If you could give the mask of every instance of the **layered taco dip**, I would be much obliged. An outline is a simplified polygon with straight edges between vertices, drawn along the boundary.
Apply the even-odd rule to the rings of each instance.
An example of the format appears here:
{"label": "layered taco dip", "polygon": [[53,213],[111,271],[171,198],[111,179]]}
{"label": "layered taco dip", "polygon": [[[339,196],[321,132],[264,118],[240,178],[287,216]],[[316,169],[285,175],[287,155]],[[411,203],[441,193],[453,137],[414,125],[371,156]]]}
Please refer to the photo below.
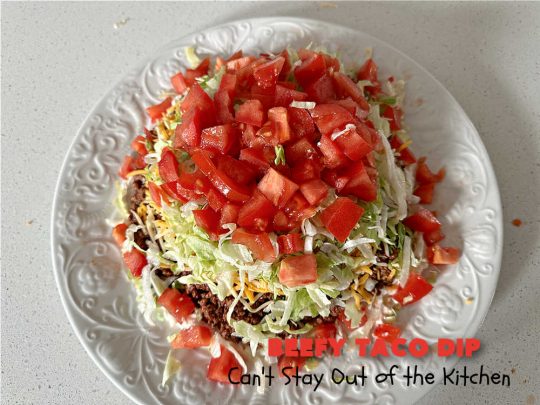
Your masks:
{"label": "layered taco dip", "polygon": [[[161,103],[146,108],[152,124],[132,142],[133,153],[125,157],[120,172],[118,210],[124,215],[113,231],[138,296],[139,305],[149,322],[166,322],[171,329],[171,350],[209,349],[212,355],[208,368],[208,379],[228,383],[228,372],[232,367],[245,368],[248,362],[265,357],[267,340],[272,337],[377,337],[390,342],[401,334],[394,322],[400,308],[422,299],[432,288],[428,266],[452,264],[458,260],[459,250],[439,244],[445,238],[435,213],[429,209],[436,184],[444,179],[444,169],[433,174],[422,157],[417,159],[410,150],[411,141],[402,123],[405,82],[392,77],[378,77],[377,65],[371,57],[359,63],[356,69],[343,66],[338,57],[315,49],[285,50],[278,54],[244,55],[241,51],[227,58],[200,59],[192,48],[186,51],[194,66],[173,76]],[[278,363],[304,366],[300,359],[280,358]],[[165,380],[173,368],[168,362]]]}

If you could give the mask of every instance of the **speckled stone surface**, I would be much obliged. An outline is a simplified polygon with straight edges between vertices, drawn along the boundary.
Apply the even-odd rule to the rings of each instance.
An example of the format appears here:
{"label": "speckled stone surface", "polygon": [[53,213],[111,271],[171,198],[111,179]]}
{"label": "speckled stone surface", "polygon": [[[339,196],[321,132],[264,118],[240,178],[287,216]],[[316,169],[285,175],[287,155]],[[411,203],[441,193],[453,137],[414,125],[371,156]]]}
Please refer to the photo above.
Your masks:
{"label": "speckled stone surface", "polygon": [[[49,221],[54,186],[64,156],[78,128],[95,102],[141,59],[173,38],[229,20],[255,16],[288,15],[321,19],[361,29],[401,49],[435,75],[458,100],[477,127],[491,157],[501,189],[505,221],[505,240],[501,276],[491,309],[478,334],[484,348],[473,360],[459,363],[511,374],[511,388],[479,386],[461,388],[437,386],[422,400],[422,404],[532,404],[540,402],[539,364],[540,306],[537,294],[540,288],[540,52],[540,4],[528,3],[375,3],[135,3],[2,3],[2,56],[2,190],[1,401],[7,404],[130,403],[92,363],[73,333],[62,308],[53,278],[49,247]],[[515,228],[510,221],[520,217],[524,225]],[[126,25],[114,24],[127,19]]]}

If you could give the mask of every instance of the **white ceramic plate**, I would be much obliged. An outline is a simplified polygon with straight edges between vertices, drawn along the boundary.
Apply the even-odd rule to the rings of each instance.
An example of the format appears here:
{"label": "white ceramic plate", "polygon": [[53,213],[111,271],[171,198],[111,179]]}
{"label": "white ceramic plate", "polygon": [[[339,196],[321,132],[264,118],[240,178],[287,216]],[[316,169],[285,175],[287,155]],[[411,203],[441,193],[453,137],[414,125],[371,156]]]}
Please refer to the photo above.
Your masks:
{"label": "white ceramic plate", "polygon": [[[391,364],[410,365],[411,359],[360,359],[354,352],[335,360],[326,359],[315,372],[326,374],[326,379],[316,392],[308,388],[275,384],[262,395],[250,386],[235,387],[208,382],[205,377],[208,355],[197,351],[185,352],[183,371],[165,386],[160,385],[168,345],[162,329],[147,325],[138,311],[133,290],[120,271],[121,257],[111,238],[105,219],[110,213],[117,171],[133,137],[140,133],[145,124],[144,107],[157,102],[160,91],[170,87],[169,76],[188,65],[183,51],[186,46],[195,46],[200,54],[229,55],[240,49],[248,53],[278,51],[287,46],[302,47],[311,42],[325,46],[330,51],[339,50],[346,62],[362,62],[366,47],[373,47],[382,77],[390,75],[407,79],[406,123],[414,142],[413,150],[418,155],[427,155],[432,167],[446,166],[447,177],[440,187],[433,206],[441,215],[448,244],[462,247],[463,255],[458,265],[445,270],[429,296],[402,312],[399,323],[405,326],[404,337],[418,336],[433,341],[439,337],[472,337],[485,317],[494,293],[500,266],[502,239],[502,212],[496,180],[488,155],[475,128],[453,97],[426,71],[408,57],[383,42],[363,33],[339,26],[311,20],[287,18],[266,18],[233,22],[174,41],[117,84],[96,106],[80,129],[65,159],[57,187],[52,215],[52,251],[55,275],[65,309],[75,331],[87,351],[103,372],[130,398],[139,403],[326,403],[412,403],[426,393],[430,386],[407,388],[400,381],[395,385],[376,385],[370,380],[365,388],[329,384],[328,374],[331,368],[337,367],[352,373],[364,364],[369,374],[384,370]],[[433,370],[439,377],[443,365],[451,366],[456,362],[429,355],[418,363],[425,370]]]}

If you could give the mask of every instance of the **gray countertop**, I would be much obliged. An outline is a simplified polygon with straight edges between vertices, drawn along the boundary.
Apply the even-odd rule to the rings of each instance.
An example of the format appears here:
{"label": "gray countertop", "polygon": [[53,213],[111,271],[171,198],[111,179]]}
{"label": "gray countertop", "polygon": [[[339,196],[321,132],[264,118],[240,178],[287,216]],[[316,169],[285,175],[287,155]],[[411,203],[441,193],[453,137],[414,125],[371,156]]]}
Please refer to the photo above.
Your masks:
{"label": "gray countertop", "polygon": [[[470,363],[512,375],[511,387],[474,386],[463,388],[437,386],[422,400],[422,404],[509,403],[535,404],[540,400],[539,370],[540,200],[540,4],[528,3],[256,3],[46,3],[2,2],[2,17],[2,199],[1,392],[3,403],[116,403],[130,403],[108,380],[85,353],[65,316],[53,277],[49,246],[49,224],[53,192],[62,159],[86,114],[106,91],[144,57],[174,38],[229,20],[258,16],[288,15],[321,19],[363,30],[399,48],[433,73],[458,100],[477,127],[493,162],[502,195],[505,223],[505,238],[501,276],[492,306],[477,336],[484,343],[481,352]],[[515,228],[510,221],[519,217],[524,225]],[[128,22],[115,28],[114,24],[126,18]]]}

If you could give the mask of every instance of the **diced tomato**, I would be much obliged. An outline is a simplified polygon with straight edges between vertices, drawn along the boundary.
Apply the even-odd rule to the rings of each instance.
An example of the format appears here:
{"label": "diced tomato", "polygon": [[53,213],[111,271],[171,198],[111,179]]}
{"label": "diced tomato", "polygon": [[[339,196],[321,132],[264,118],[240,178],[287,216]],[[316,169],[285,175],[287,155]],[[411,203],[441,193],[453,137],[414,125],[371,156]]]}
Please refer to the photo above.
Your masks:
{"label": "diced tomato", "polygon": [[202,124],[201,111],[196,106],[185,113],[182,118],[182,122],[175,129],[175,136],[173,142],[174,148],[178,149],[185,146],[190,147],[199,147],[202,128]]}
{"label": "diced tomato", "polygon": [[162,190],[170,197],[176,200],[180,201],[184,203],[197,197],[194,191],[185,188],[181,185],[179,181],[174,181],[172,182],[165,183],[161,185]]}
{"label": "diced tomato", "polygon": [[[432,253],[432,257],[430,263],[437,265],[449,265],[454,264],[458,262],[461,254],[459,249],[451,247],[447,247],[447,248],[439,246],[438,244],[434,244],[434,245],[430,247]],[[430,259],[430,257],[427,258]]]}
{"label": "diced tomato", "polygon": [[171,83],[174,89],[178,94],[182,94],[183,93],[188,89],[188,85],[184,76],[181,72],[180,72],[175,75],[171,77]]}
{"label": "diced tomato", "polygon": [[323,53],[323,55],[328,70],[339,71],[341,67],[338,59],[331,56],[329,54]]}
{"label": "diced tomato", "polygon": [[316,147],[306,138],[301,138],[293,144],[285,148],[285,154],[287,161],[288,161],[294,164],[303,159],[318,158],[319,154]]}
{"label": "diced tomato", "polygon": [[339,72],[334,72],[333,77],[336,90],[343,98],[350,97],[357,103],[361,109],[365,111],[369,111],[369,105],[363,95],[360,89],[353,80],[343,73]]}
{"label": "diced tomato", "polygon": [[278,84],[276,87],[274,104],[277,106],[288,107],[292,101],[304,101],[308,98],[308,94],[294,89],[287,88],[286,86]]}
{"label": "diced tomato", "polygon": [[269,230],[269,226],[271,225],[276,210],[272,203],[261,193],[259,191],[255,191],[252,196],[240,209],[238,216],[238,225],[247,229],[257,231],[264,231]]}
{"label": "diced tomato", "polygon": [[393,135],[390,140],[390,144],[393,149],[399,153],[398,159],[402,161],[405,165],[409,165],[415,163],[416,163],[416,159],[408,147],[403,148],[401,139],[397,135]]}
{"label": "diced tomato", "polygon": [[439,170],[438,174],[433,174],[425,162],[425,157],[423,157],[418,160],[416,175],[416,179],[419,184],[426,184],[439,182],[443,180],[445,175],[444,169]]}
{"label": "diced tomato", "polygon": [[134,163],[134,158],[130,155],[126,155],[124,158],[122,165],[118,172],[119,176],[123,179],[127,179],[127,175],[132,171],[135,170]]}
{"label": "diced tomato", "polygon": [[207,375],[208,380],[229,384],[233,381],[239,382],[242,374],[242,367],[232,352],[228,350],[222,345],[220,346],[221,354],[219,357],[212,357],[209,364]]}
{"label": "diced tomato", "polygon": [[232,243],[242,244],[249,248],[256,258],[266,262],[273,262],[276,258],[276,254],[273,246],[268,234],[263,232],[259,233],[250,233],[238,227],[232,234]]}
{"label": "diced tomato", "polygon": [[236,139],[235,130],[231,124],[225,124],[208,128],[203,130],[201,136],[201,147],[204,149],[217,152],[225,156],[231,149]]}
{"label": "diced tomato", "polygon": [[329,75],[325,73],[319,78],[304,88],[310,100],[314,101],[317,103],[327,103],[332,101],[336,99],[336,94],[334,88],[334,84],[332,79]]}
{"label": "diced tomato", "polygon": [[233,99],[229,93],[225,91],[217,91],[214,97],[214,102],[216,110],[216,115],[217,123],[222,124],[231,123],[234,121],[233,108]]}
{"label": "diced tomato", "polygon": [[275,86],[278,77],[283,67],[285,61],[285,57],[279,56],[274,59],[262,64],[255,67],[253,71],[253,75],[259,86],[266,88]]}
{"label": "diced tomato", "polygon": [[292,233],[290,234],[282,235],[278,236],[277,240],[280,254],[291,254],[304,251],[304,242],[300,233]]}
{"label": "diced tomato", "polygon": [[401,335],[401,330],[397,327],[393,325],[387,324],[380,324],[375,327],[373,334],[377,338],[381,339],[390,344]]}
{"label": "diced tomato", "polygon": [[238,57],[232,58],[227,61],[226,66],[228,72],[235,72],[250,65],[255,59],[253,56],[242,56]]}
{"label": "diced tomato", "polygon": [[437,230],[423,233],[423,238],[426,244],[429,246],[433,245],[439,242],[445,238],[445,236],[441,231],[440,229]]}
{"label": "diced tomato", "polygon": [[265,173],[267,169],[271,166],[271,162],[275,159],[275,154],[273,150],[275,148],[270,148],[270,154],[266,152],[269,150],[264,147],[251,147],[240,150],[239,160],[244,161],[250,164],[261,174]]}
{"label": "diced tomato", "polygon": [[234,96],[236,87],[237,80],[236,75],[228,73],[225,73],[222,77],[218,91],[222,92],[224,91],[228,93],[231,97]]}
{"label": "diced tomato", "polygon": [[153,123],[157,120],[162,118],[162,116],[171,105],[172,101],[171,97],[167,97],[165,100],[158,104],[151,106],[147,107],[146,110],[148,114],[152,121]]}
{"label": "diced tomato", "polygon": [[243,202],[249,199],[250,194],[248,190],[235,182],[228,176],[224,173],[216,168],[209,155],[208,152],[202,150],[198,150],[192,153],[192,159],[199,169],[222,194],[230,200],[234,202]]}
{"label": "diced tomato", "polygon": [[230,156],[227,155],[223,156],[216,156],[217,166],[218,170],[221,170],[237,183],[241,185],[246,185],[254,181],[257,176],[257,172],[250,165],[243,161],[238,160]]}
{"label": "diced tomato", "polygon": [[314,179],[300,185],[300,190],[308,202],[312,205],[316,205],[325,198],[328,194],[328,187],[325,182],[319,179]]}
{"label": "diced tomato", "polygon": [[274,135],[278,139],[279,143],[284,143],[288,141],[291,137],[291,131],[288,122],[288,115],[286,107],[274,107],[268,110],[268,118],[271,124],[271,130]]}
{"label": "diced tomato", "polygon": [[289,376],[291,379],[293,375],[296,375],[297,371],[302,370],[304,366],[306,361],[306,357],[295,357],[281,356],[278,360],[278,373],[280,377]]}
{"label": "diced tomato", "polygon": [[190,349],[208,346],[210,345],[212,338],[212,332],[208,327],[200,325],[196,325],[188,328],[180,330],[175,337],[171,343],[171,348],[176,349],[186,348]]}
{"label": "diced tomato", "polygon": [[148,152],[147,148],[146,147],[146,139],[144,136],[140,135],[133,140],[131,144],[131,148],[141,156],[145,156]]}
{"label": "diced tomato", "polygon": [[349,179],[342,188],[337,187],[340,193],[346,195],[353,195],[365,201],[374,201],[377,197],[377,185],[370,177],[362,161],[357,161],[340,171],[340,175]]}
{"label": "diced tomato", "polygon": [[403,223],[410,228],[415,231],[422,232],[430,232],[440,230],[441,224],[438,220],[432,213],[432,212],[422,207],[420,207],[418,211],[404,219]]}
{"label": "diced tomato", "polygon": [[327,168],[334,168],[345,165],[350,162],[350,161],[337,145],[331,140],[330,135],[323,135],[319,141],[318,146],[320,150],[323,155],[323,162]]}
{"label": "diced tomato", "polygon": [[279,232],[283,232],[291,230],[294,226],[290,222],[289,217],[282,211],[277,211],[273,219],[273,227],[274,231]]}
{"label": "diced tomato", "polygon": [[174,153],[168,148],[164,148],[161,154],[161,158],[158,164],[158,168],[159,174],[161,178],[164,182],[170,182],[175,181],[179,179],[179,164]]}
{"label": "diced tomato", "polygon": [[291,256],[286,258],[281,261],[278,277],[280,282],[287,287],[295,287],[310,284],[317,280],[317,262],[314,254],[305,254],[298,256]]}
{"label": "diced tomato", "polygon": [[271,167],[257,185],[258,188],[277,208],[283,208],[292,196],[298,189],[298,185],[287,178]]}
{"label": "diced tomato", "polygon": [[326,71],[326,64],[323,56],[314,52],[310,57],[302,61],[301,65],[297,66],[294,70],[294,75],[298,83],[304,88],[322,76]]}
{"label": "diced tomato", "polygon": [[288,107],[288,114],[289,124],[291,128],[292,132],[293,139],[299,139],[306,138],[310,140],[314,140],[316,132],[314,123],[313,119],[307,110],[293,107]]}
{"label": "diced tomato", "polygon": [[265,120],[265,116],[262,103],[258,100],[246,100],[243,104],[242,103],[236,112],[235,117],[238,122],[241,122],[258,127],[262,126]]}
{"label": "diced tomato", "polygon": [[427,183],[429,184],[424,184],[420,185],[415,189],[414,194],[420,198],[420,203],[425,204],[431,204],[433,199],[433,195],[435,184],[433,183]]}
{"label": "diced tomato", "polygon": [[209,205],[214,211],[218,212],[227,204],[228,200],[219,192],[212,187],[212,188],[208,193],[206,196]]}
{"label": "diced tomato", "polygon": [[293,181],[297,183],[303,183],[312,180],[320,178],[322,168],[322,164],[318,158],[309,159],[303,158],[294,163],[294,165],[291,170],[290,176]]}
{"label": "diced tomato", "polygon": [[126,265],[129,269],[133,277],[140,277],[142,273],[142,269],[147,265],[147,260],[144,254],[137,249],[133,247],[131,251],[127,251],[123,254],[123,258]]}
{"label": "diced tomato", "polygon": [[314,327],[311,331],[311,335],[315,338],[335,338],[337,333],[337,329],[334,323],[328,322],[324,322],[326,323],[319,324]]}
{"label": "diced tomato", "polygon": [[178,181],[182,187],[188,190],[195,192],[196,194],[205,195],[213,188],[209,180],[204,175],[201,171],[197,170],[191,173],[183,171],[180,175]]}
{"label": "diced tomato", "polygon": [[211,240],[218,240],[220,233],[224,233],[220,225],[220,217],[218,213],[208,206],[207,208],[195,210],[192,211],[195,219],[195,223],[201,228],[209,235]]}
{"label": "diced tomato", "polygon": [[240,207],[239,205],[231,203],[226,203],[222,209],[220,223],[221,225],[231,223],[237,223]]}
{"label": "diced tomato", "polygon": [[257,100],[261,102],[263,106],[263,110],[266,110],[274,106],[275,95],[276,89],[275,91],[275,86],[266,88],[261,87],[256,83],[250,87],[250,91],[249,95],[244,93],[239,95],[240,98],[245,98],[255,100]]}
{"label": "diced tomato", "polygon": [[126,239],[126,238],[125,234],[128,226],[124,223],[120,223],[113,228],[112,235],[115,241],[118,246],[122,246],[122,245]]}
{"label": "diced tomato", "polygon": [[200,109],[200,118],[202,127],[208,127],[215,124],[216,114],[214,103],[212,99],[201,87],[197,82],[190,89],[188,93],[182,102],[181,109],[184,113],[195,108]]}
{"label": "diced tomato", "polygon": [[195,310],[195,306],[193,302],[190,297],[186,294],[182,293],[175,288],[166,288],[158,299],[158,304],[162,306],[180,323],[186,320]]}
{"label": "diced tomato", "polygon": [[335,104],[339,105],[344,108],[352,114],[350,115],[356,116],[359,109],[358,105],[352,98],[348,97],[348,98],[337,100],[329,100],[328,103]]}
{"label": "diced tomato", "polygon": [[162,200],[164,203],[169,204],[169,200],[166,193],[161,189],[161,187],[152,182],[148,182],[148,186],[151,198],[157,206],[161,208],[162,204]]}
{"label": "diced tomato", "polygon": [[426,295],[433,289],[432,285],[425,280],[422,276],[416,273],[411,272],[404,286],[402,287],[400,286],[396,292],[392,297],[398,302],[404,306],[416,302],[422,298]]}
{"label": "diced tomato", "polygon": [[343,323],[347,330],[352,331],[353,329],[361,327],[365,325],[368,319],[366,312],[365,314],[366,309],[364,305],[361,308],[364,313],[358,325],[354,328],[353,328],[351,320],[346,317],[345,313],[344,308],[338,308],[338,317],[339,321]]}
{"label": "diced tomato", "polygon": [[380,91],[380,85],[378,79],[377,66],[374,61],[370,58],[364,63],[357,73],[357,80],[366,80],[371,82],[374,86],[366,86],[365,89],[368,92],[375,95]]}
{"label": "diced tomato", "polygon": [[401,109],[395,107],[386,106],[382,115],[383,117],[388,119],[391,131],[397,131],[401,129],[401,121],[403,113]]}
{"label": "diced tomato", "polygon": [[343,128],[348,124],[354,123],[355,120],[351,113],[341,106],[336,104],[317,104],[313,110],[309,111],[315,123],[322,135],[329,135],[337,129]]}
{"label": "diced tomato", "polygon": [[364,213],[364,209],[355,203],[350,199],[346,197],[339,197],[329,206],[320,213],[320,218],[324,226],[342,243],[345,241],[354,227],[358,222]]}
{"label": "diced tomato", "polygon": [[336,138],[334,142],[338,145],[342,152],[350,159],[354,161],[358,161],[368,154],[372,149],[370,145],[358,134],[354,128],[350,129],[341,135]]}

